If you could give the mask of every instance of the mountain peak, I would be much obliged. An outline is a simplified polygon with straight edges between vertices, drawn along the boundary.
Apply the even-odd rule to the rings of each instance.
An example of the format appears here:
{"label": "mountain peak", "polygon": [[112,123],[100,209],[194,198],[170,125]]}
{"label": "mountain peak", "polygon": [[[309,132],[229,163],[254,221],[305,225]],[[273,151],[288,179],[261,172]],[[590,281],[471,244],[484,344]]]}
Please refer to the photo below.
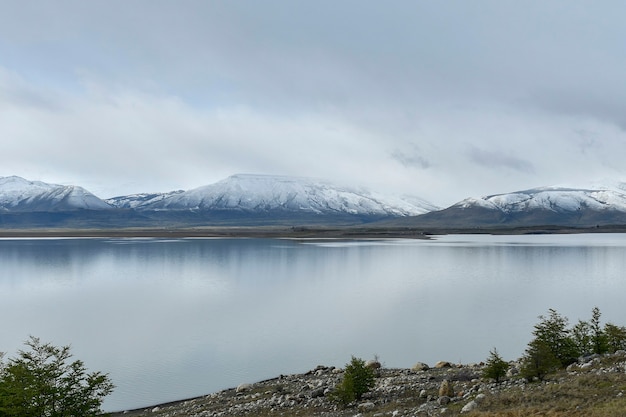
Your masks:
{"label": "mountain peak", "polygon": [[481,226],[487,227],[535,226],[556,225],[574,227],[584,227],[613,224],[624,224],[626,220],[626,190],[618,187],[596,186],[581,188],[566,186],[546,186],[508,193],[490,195],[478,198],[474,197],[467,198],[441,211],[428,213],[417,218],[416,224],[438,227],[462,227],[466,228]]}
{"label": "mountain peak", "polygon": [[[437,208],[433,205],[417,198],[407,199],[396,197],[387,197],[364,190],[356,190],[334,185],[330,181],[301,177],[295,177],[274,175],[236,174],[213,184],[202,186],[188,191],[153,197],[149,200],[129,202],[127,196],[124,204],[143,210],[236,211],[242,213],[271,213],[332,214],[374,216],[403,216],[418,215]],[[112,205],[121,206],[117,201],[109,200]]]}
{"label": "mountain peak", "polygon": [[30,181],[17,176],[0,177],[0,210],[24,212],[37,211],[61,211],[87,209],[92,210],[98,210],[111,209],[111,206],[83,188],[71,185],[67,186],[46,183],[38,181]]}

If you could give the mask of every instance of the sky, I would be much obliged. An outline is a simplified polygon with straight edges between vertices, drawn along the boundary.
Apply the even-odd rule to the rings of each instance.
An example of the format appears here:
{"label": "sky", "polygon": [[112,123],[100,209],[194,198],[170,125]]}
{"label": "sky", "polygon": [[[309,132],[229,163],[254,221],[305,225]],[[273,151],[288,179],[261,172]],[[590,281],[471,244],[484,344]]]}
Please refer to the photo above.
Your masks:
{"label": "sky", "polygon": [[583,185],[594,180],[626,180],[626,131],[626,3],[621,1],[395,0],[380,2],[351,0],[177,1],[149,0],[0,0],[0,176],[16,175],[31,180],[82,186],[102,198],[134,193],[196,188],[241,173],[312,177],[391,194],[411,194],[445,207],[461,199],[551,185]]}

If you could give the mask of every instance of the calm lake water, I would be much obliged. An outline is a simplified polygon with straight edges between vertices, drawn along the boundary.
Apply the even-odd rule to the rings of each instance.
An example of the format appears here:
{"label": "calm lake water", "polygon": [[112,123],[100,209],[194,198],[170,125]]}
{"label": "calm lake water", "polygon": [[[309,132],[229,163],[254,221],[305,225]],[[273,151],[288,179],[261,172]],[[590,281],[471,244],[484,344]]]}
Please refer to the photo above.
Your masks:
{"label": "calm lake water", "polygon": [[495,346],[506,360],[522,355],[538,317],[552,307],[575,322],[590,317],[592,307],[599,306],[605,320],[626,326],[626,234],[586,235],[494,236],[450,235],[427,240],[341,241],[308,242],[268,239],[0,239],[0,350],[13,356],[30,334],[60,346],[70,344],[75,357],[84,361],[89,369],[108,372],[117,388],[103,406],[109,411],[142,407],[209,393],[248,382],[310,370],[319,364],[343,366],[353,355],[368,359],[377,354],[387,367],[411,367],[417,360],[431,364],[439,360],[468,363],[484,360]]}

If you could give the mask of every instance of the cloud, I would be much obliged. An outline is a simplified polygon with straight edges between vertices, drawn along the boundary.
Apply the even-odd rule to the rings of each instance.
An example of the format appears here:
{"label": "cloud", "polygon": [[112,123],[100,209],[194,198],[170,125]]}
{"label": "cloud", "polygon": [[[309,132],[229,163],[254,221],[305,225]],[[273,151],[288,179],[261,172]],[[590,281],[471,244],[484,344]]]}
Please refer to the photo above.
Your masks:
{"label": "cloud", "polygon": [[533,164],[530,162],[503,152],[502,151],[481,149],[471,145],[468,154],[469,158],[475,163],[481,166],[496,170],[500,168],[505,168],[525,173],[531,173],[534,171]]}
{"label": "cloud", "polygon": [[409,150],[405,151],[398,149],[394,150],[391,154],[391,157],[406,167],[410,167],[422,169],[426,169],[430,167],[430,162],[424,157],[420,151],[418,146],[414,145]]}
{"label": "cloud", "polygon": [[621,18],[626,11],[624,4],[610,1],[592,10],[578,2],[433,2],[391,1],[383,5],[353,1],[308,3],[271,0],[262,3],[210,2],[191,0],[184,5],[160,0],[78,2],[63,0],[53,3],[37,1],[9,3],[0,16],[0,126],[2,175],[20,175],[51,182],[78,183],[103,196],[139,191],[162,191],[199,186],[241,171],[319,177],[372,188],[419,195],[443,206],[464,197],[578,180],[586,176],[626,177],[621,157],[626,151],[624,111],[626,94],[622,71],[626,64],[620,41],[626,34]]}

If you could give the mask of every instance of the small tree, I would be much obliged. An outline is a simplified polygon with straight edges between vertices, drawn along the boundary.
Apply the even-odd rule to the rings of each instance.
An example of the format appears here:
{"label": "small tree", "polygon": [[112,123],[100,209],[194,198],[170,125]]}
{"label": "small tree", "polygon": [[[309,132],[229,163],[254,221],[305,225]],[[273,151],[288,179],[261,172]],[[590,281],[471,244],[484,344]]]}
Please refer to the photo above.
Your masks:
{"label": "small tree", "polygon": [[604,333],[606,337],[606,342],[608,351],[612,353],[616,352],[618,350],[626,350],[626,327],[622,326],[617,326],[610,323],[606,323],[604,327]]}
{"label": "small tree", "polygon": [[346,365],[342,382],[337,387],[331,397],[336,401],[345,406],[356,400],[360,400],[364,394],[374,387],[375,383],[375,374],[373,369],[367,366],[363,360],[352,356],[350,363]]}
{"label": "small tree", "polygon": [[529,344],[522,359],[522,365],[520,371],[521,376],[529,380],[536,378],[542,380],[550,373],[558,369],[561,365],[561,363],[547,343],[540,339],[535,339],[529,343]]}
{"label": "small tree", "polygon": [[69,346],[59,348],[47,343],[43,345],[39,339],[31,336],[25,343],[30,349],[26,351],[20,351],[17,358],[11,359],[0,367],[0,416],[39,417],[61,417],[80,416],[89,417],[101,414],[100,408],[103,398],[112,392],[114,387],[107,375],[98,372],[88,373],[82,361],[78,360],[68,363],[71,356]]}
{"label": "small tree", "polygon": [[591,334],[591,328],[588,322],[580,320],[572,329],[571,332],[572,339],[577,350],[580,355],[585,355],[593,352],[593,346]]}
{"label": "small tree", "polygon": [[507,362],[504,361],[498,353],[495,347],[490,353],[490,355],[487,361],[485,369],[483,371],[483,377],[488,378],[493,378],[497,383],[505,376],[509,366]]}
{"label": "small tree", "polygon": [[540,341],[544,346],[551,350],[553,354],[558,360],[561,366],[566,366],[574,362],[580,354],[572,337],[570,331],[567,327],[568,323],[568,319],[562,316],[553,309],[549,309],[549,317],[539,316],[541,321],[534,326],[533,334],[536,340]]}
{"label": "small tree", "polygon": [[592,310],[592,318],[590,321],[591,337],[591,341],[593,353],[600,354],[608,352],[607,340],[606,335],[601,327],[600,322],[601,313],[598,307],[594,307]]}

